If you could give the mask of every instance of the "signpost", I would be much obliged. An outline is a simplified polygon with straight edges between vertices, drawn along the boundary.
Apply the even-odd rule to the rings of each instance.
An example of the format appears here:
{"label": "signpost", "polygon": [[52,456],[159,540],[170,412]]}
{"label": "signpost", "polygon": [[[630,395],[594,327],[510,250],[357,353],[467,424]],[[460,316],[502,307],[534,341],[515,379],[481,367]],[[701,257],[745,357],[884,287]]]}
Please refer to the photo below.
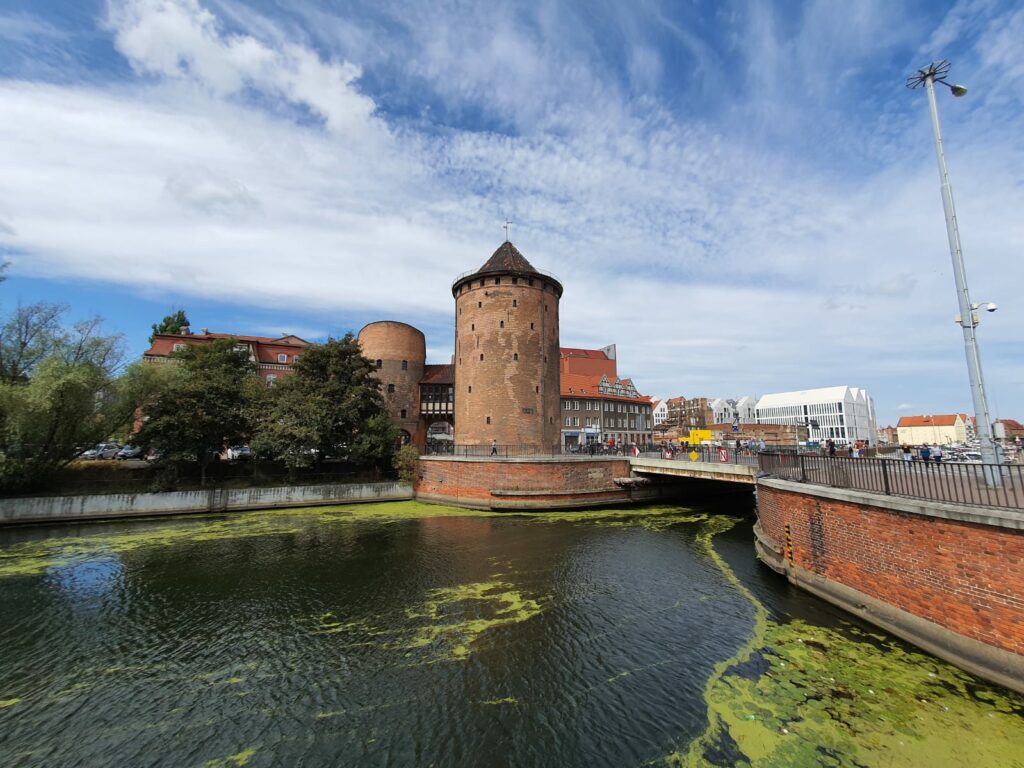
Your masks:
{"label": "signpost", "polygon": [[729,454],[727,448],[718,448],[717,451],[718,459],[720,463],[728,463],[729,459]]}

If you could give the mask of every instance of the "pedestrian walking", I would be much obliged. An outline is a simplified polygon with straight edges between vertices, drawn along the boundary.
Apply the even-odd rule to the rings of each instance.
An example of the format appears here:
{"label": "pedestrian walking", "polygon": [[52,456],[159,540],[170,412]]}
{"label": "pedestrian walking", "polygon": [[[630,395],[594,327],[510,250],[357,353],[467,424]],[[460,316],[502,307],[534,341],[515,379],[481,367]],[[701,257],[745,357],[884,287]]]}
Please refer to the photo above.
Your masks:
{"label": "pedestrian walking", "polygon": [[836,455],[836,446],[833,440],[830,438],[827,442],[827,447],[829,456],[834,458]]}
{"label": "pedestrian walking", "polygon": [[490,455],[495,457],[498,453],[497,445],[496,440],[492,439]]}
{"label": "pedestrian walking", "polygon": [[933,461],[937,464],[941,463],[943,455],[942,447],[937,444],[934,444],[931,450],[931,454]]}
{"label": "pedestrian walking", "polygon": [[921,460],[927,465],[931,457],[931,451],[928,445],[926,444],[921,447],[919,452]]}
{"label": "pedestrian walking", "polygon": [[911,462],[913,458],[911,447],[908,445],[903,445],[902,450],[903,458],[905,462]]}

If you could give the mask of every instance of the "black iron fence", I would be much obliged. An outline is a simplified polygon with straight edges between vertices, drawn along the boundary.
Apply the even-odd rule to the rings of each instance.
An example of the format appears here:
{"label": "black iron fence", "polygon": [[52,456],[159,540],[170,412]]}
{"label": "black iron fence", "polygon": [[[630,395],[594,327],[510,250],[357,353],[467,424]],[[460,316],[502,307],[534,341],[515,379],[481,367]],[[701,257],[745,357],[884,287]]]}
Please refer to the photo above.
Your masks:
{"label": "black iron fence", "polygon": [[1024,466],[968,463],[913,461],[873,458],[851,458],[770,451],[758,455],[758,467],[765,474],[793,481],[873,492],[896,496],[944,502],[1024,510]]}

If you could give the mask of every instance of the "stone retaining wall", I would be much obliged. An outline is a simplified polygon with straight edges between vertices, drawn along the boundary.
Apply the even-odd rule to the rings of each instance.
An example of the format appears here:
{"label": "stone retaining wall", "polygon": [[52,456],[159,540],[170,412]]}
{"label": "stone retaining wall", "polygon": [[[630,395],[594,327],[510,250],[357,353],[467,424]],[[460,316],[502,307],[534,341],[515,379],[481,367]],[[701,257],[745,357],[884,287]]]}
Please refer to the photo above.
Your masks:
{"label": "stone retaining wall", "polygon": [[411,499],[413,495],[411,484],[398,482],[232,489],[155,493],[135,493],[74,496],[18,498],[0,499],[0,524],[49,523],[140,516],[249,510]]}

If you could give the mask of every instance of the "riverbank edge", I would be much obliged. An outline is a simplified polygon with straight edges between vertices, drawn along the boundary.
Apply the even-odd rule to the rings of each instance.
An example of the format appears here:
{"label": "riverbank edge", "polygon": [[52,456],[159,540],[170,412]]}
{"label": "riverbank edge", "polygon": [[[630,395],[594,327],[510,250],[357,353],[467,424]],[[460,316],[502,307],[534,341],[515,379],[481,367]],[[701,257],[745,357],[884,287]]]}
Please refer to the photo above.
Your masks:
{"label": "riverbank edge", "polygon": [[763,563],[795,585],[859,618],[880,628],[958,667],[1018,693],[1024,693],[1024,658],[1018,655],[961,635],[866,594],[856,589],[824,578],[786,560],[782,545],[771,540],[757,522],[754,527],[756,555]]}
{"label": "riverbank edge", "polygon": [[412,484],[398,481],[371,483],[333,484],[305,486],[281,486],[265,488],[221,489],[151,493],[132,493],[47,497],[11,498],[0,499],[0,526],[46,524],[157,516],[198,514],[284,508],[414,500]]}

